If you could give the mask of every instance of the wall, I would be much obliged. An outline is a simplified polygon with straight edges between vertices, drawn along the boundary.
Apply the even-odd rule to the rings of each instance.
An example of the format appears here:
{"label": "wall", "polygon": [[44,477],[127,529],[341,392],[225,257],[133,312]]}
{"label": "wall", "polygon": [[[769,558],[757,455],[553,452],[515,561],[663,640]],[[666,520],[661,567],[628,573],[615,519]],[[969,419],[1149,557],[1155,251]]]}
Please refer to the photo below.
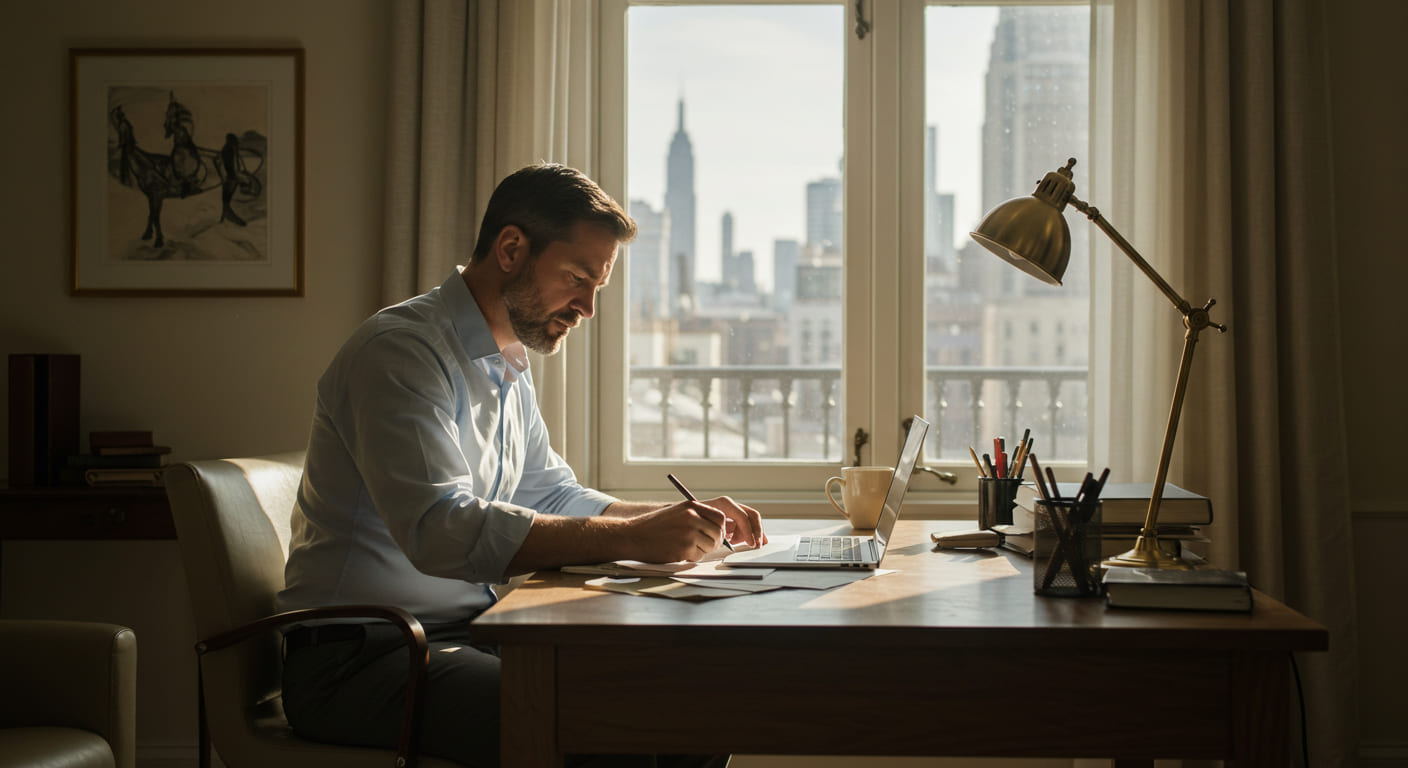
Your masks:
{"label": "wall", "polygon": [[1402,35],[1408,28],[1408,5],[1394,0],[1353,0],[1328,4],[1327,30],[1333,97],[1333,152],[1341,302],[1342,362],[1356,551],[1359,633],[1361,764],[1367,766],[1408,766],[1408,737],[1402,727],[1408,720],[1408,661],[1401,652],[1402,639],[1408,632],[1408,620],[1402,611],[1404,576],[1398,565],[1408,533],[1408,507],[1402,489],[1399,437],[1408,421],[1408,404],[1402,396],[1408,365],[1408,338],[1396,318],[1408,276],[1403,239],[1394,230],[1408,202],[1403,180],[1408,177],[1408,144],[1403,127],[1408,121],[1408,92],[1401,53]]}
{"label": "wall", "polygon": [[[7,1],[0,31],[0,67],[6,86],[0,132],[0,260],[0,356],[32,352],[79,353],[82,365],[80,435],[96,429],[151,429],[177,460],[260,453],[304,447],[316,378],[337,347],[356,324],[377,308],[384,157],[388,0],[246,0],[237,4],[202,0],[71,0],[31,3]],[[69,296],[69,47],[303,47],[306,55],[304,195],[306,295],[300,298],[77,298]],[[164,756],[194,756],[194,680],[189,609],[174,542],[102,543],[15,542],[4,545],[0,603],[5,617],[95,618],[128,623],[139,635],[139,754],[146,765]],[[0,445],[0,476],[8,465],[8,446]],[[8,384],[0,375],[0,402],[6,402]]]}

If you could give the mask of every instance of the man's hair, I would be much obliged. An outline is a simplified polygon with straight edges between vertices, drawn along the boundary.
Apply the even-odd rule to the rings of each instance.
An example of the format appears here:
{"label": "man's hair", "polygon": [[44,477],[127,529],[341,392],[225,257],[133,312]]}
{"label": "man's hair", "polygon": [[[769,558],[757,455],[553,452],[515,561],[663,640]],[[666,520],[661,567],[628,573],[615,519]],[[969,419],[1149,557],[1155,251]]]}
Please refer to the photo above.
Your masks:
{"label": "man's hair", "polygon": [[568,240],[573,226],[582,221],[603,225],[620,242],[628,242],[636,236],[636,224],[623,208],[587,176],[568,166],[552,163],[539,163],[519,169],[501,181],[490,198],[481,225],[471,263],[480,261],[488,255],[496,239],[506,226],[517,226],[529,238],[529,255],[536,258],[551,242]]}

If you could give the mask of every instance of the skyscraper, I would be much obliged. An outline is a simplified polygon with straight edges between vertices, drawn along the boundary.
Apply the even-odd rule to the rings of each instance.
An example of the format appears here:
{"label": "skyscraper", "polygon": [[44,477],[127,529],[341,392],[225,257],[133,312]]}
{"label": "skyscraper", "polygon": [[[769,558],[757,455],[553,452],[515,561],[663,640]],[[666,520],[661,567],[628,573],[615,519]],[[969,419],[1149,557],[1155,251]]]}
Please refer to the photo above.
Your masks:
{"label": "skyscraper", "polygon": [[738,288],[733,279],[732,270],[734,253],[733,248],[733,217],[731,212],[725,211],[721,217],[720,238],[720,259],[722,283],[722,288],[727,291]]}
{"label": "skyscraper", "polygon": [[[1045,174],[1064,165],[1067,158],[1085,153],[1088,143],[1089,11],[1083,8],[1002,8],[994,34],[985,85],[985,113],[982,150],[982,211],[988,211],[1009,198],[1031,194]],[[1058,291],[1011,269],[998,272],[1002,286],[995,289],[1002,295],[1036,295]],[[1088,258],[1072,258],[1065,294],[1088,285]],[[1071,226],[1073,254],[1082,254],[1088,242],[1088,226]]]}
{"label": "skyscraper", "polygon": [[806,184],[806,245],[837,250],[842,250],[842,193],[841,180],[837,178],[823,178]]}
{"label": "skyscraper", "polygon": [[[1084,8],[1002,8],[991,47],[985,87],[986,95],[982,153],[983,210],[989,210],[1008,198],[1030,195],[1045,174],[1064,165],[1069,156],[1083,161],[1088,145],[1089,10]],[[1089,226],[1078,220],[1070,226],[1072,254],[1061,288],[1047,285],[1001,263],[987,260],[980,289],[985,301],[983,361],[989,365],[1084,365],[1087,360],[1089,273]],[[1079,219],[1079,214],[1068,208],[1065,215]]]}
{"label": "skyscraper", "polygon": [[666,243],[669,226],[668,213],[654,210],[646,200],[632,199],[629,204],[629,213],[637,224],[637,237],[627,246],[626,269],[629,279],[629,298],[632,319],[651,320],[668,316],[671,308],[665,274],[667,262]]}
{"label": "skyscraper", "polygon": [[957,267],[957,254],[954,244],[954,195],[950,193],[940,193],[937,188],[938,162],[938,127],[930,124],[927,128],[926,141],[926,161],[924,167],[924,204],[925,208],[924,253],[932,267],[941,272],[955,272]]}
{"label": "skyscraper", "polygon": [[791,239],[775,239],[773,243],[773,308],[785,313],[789,310],[796,296],[797,278],[797,269],[801,254],[801,244]]}
{"label": "skyscraper", "polygon": [[682,99],[678,103],[678,125],[671,142],[667,162],[665,205],[669,218],[669,275],[668,284],[671,306],[675,310],[688,310],[694,306],[693,289],[694,284],[696,233],[695,228],[696,207],[693,151],[691,142],[684,126],[684,103]]}

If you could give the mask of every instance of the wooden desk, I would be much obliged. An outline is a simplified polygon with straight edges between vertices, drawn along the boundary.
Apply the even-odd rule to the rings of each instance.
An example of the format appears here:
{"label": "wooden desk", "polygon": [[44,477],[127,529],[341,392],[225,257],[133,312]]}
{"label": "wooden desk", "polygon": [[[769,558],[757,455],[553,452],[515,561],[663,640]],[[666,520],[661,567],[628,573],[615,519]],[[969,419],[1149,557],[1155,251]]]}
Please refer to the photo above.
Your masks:
{"label": "wooden desk", "polygon": [[[1088,757],[1149,761],[1174,757],[1234,759],[1238,767],[1289,765],[1290,652],[1326,650],[1327,629],[1258,592],[1251,615],[1109,610],[1101,599],[1037,598],[1032,593],[1031,561],[1006,551],[933,551],[930,530],[971,528],[971,523],[901,521],[885,566],[899,571],[829,591],[787,590],[699,603],[581,590],[585,577],[541,571],[474,622],[476,641],[501,645],[503,766],[559,766],[562,754],[655,752]],[[845,532],[832,523],[769,520],[769,533]]]}
{"label": "wooden desk", "polygon": [[148,487],[93,488],[79,487],[9,488],[0,488],[0,558],[3,558],[3,543],[10,540],[87,540],[176,539],[175,530],[164,488]]}

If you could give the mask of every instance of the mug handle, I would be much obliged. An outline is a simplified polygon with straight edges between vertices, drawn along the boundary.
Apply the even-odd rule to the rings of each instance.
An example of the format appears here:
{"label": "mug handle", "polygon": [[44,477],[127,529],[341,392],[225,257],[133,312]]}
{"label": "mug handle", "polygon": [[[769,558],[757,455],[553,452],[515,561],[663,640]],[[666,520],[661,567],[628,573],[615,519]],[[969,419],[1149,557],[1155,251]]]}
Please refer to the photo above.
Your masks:
{"label": "mug handle", "polygon": [[843,478],[833,476],[826,481],[825,490],[828,500],[835,509],[842,514],[843,517],[849,520],[849,516],[846,513],[843,507],[836,502],[832,494],[832,483],[844,483]]}

